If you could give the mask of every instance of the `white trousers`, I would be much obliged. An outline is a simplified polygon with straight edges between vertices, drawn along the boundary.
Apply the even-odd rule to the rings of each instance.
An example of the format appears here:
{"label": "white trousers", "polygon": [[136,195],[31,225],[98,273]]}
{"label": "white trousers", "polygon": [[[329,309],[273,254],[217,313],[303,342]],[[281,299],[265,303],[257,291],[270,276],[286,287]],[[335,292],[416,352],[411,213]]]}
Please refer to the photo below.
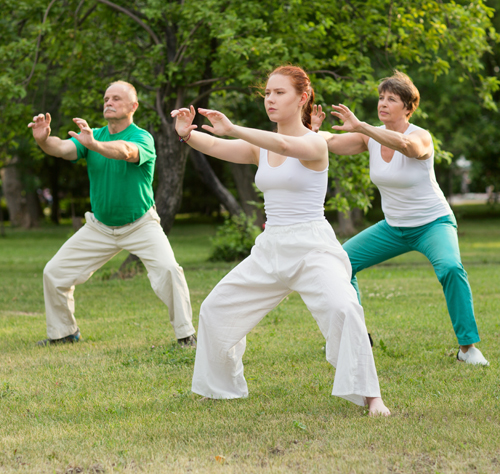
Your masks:
{"label": "white trousers", "polygon": [[246,334],[289,293],[297,291],[312,314],[326,340],[326,358],[336,369],[332,394],[349,400],[359,405],[364,405],[364,397],[380,397],[380,390],[372,351],[366,329],[363,310],[358,302],[355,290],[350,283],[351,267],[346,253],[337,240],[327,220],[288,226],[267,226],[263,234],[258,237],[250,255],[221,280],[205,300],[200,309],[197,350],[191,391],[210,398],[239,398],[248,396],[247,384],[244,377],[242,359],[246,344]]}
{"label": "white trousers", "polygon": [[172,326],[178,339],[186,337],[195,333],[192,323],[192,313],[189,292],[182,268],[177,264],[170,244],[160,224],[160,219],[155,209],[151,208],[145,215],[128,225],[117,227],[109,227],[100,222],[89,212],[85,213],[86,224],[65,243],[45,267],[43,277],[48,339],[58,339],[74,333],[78,329],[74,314],[75,309],[74,294],[75,286],[88,280],[93,273],[123,249],[139,257],[146,267],[152,287],[157,296],[167,305]]}

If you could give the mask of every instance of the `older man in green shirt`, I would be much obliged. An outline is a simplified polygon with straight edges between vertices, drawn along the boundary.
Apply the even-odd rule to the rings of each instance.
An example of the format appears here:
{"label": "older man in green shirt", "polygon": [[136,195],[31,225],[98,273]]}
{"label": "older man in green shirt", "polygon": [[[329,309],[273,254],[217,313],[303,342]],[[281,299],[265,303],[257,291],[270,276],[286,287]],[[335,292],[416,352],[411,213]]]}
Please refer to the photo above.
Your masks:
{"label": "older man in green shirt", "polygon": [[32,129],[35,140],[45,153],[74,162],[82,158],[87,160],[92,211],[86,213],[86,224],[65,243],[44,269],[43,277],[47,324],[47,339],[39,341],[39,345],[80,341],[81,335],[74,316],[74,300],[73,296],[75,285],[85,282],[95,271],[123,249],[137,255],[145,265],[153,289],[157,295],[168,307],[170,317],[179,345],[194,346],[196,341],[188,288],[182,268],[178,265],[154,207],[154,199],[152,185],[156,155],[153,138],[150,134],[133,123],[133,115],[139,106],[135,88],[127,82],[117,81],[110,85],[104,95],[104,116],[109,125],[99,129],[91,129],[85,120],[78,118],[73,119],[81,133],[69,132],[71,139],[64,140],[50,136],[50,114],[36,116],[28,126]]}

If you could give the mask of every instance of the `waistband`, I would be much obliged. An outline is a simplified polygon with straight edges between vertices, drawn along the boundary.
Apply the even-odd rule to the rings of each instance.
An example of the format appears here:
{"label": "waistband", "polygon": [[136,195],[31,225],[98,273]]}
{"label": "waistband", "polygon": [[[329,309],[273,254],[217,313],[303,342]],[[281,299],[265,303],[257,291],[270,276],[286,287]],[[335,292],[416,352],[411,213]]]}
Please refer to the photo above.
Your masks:
{"label": "waistband", "polygon": [[331,225],[329,223],[325,218],[321,220],[311,221],[303,223],[288,225],[270,225],[266,224],[265,229],[265,233],[275,234],[279,234],[292,233],[328,227],[331,229]]}

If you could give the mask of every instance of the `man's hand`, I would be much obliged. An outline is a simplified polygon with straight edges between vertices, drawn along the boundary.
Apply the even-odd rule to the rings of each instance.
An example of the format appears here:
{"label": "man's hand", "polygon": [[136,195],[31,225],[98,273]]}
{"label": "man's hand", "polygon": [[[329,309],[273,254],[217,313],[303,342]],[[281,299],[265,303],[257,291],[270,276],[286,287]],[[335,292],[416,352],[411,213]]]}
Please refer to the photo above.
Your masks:
{"label": "man's hand", "polygon": [[40,114],[34,117],[33,116],[33,121],[28,124],[28,128],[32,128],[33,136],[36,141],[39,145],[47,141],[47,139],[50,135],[51,131],[50,125],[51,117],[49,113],[45,114]]}
{"label": "man's hand", "polygon": [[175,128],[177,134],[181,137],[187,137],[191,132],[197,128],[197,125],[192,125],[196,113],[192,104],[189,109],[187,108],[176,109],[170,112],[172,117],[176,118]]}
{"label": "man's hand", "polygon": [[320,105],[315,105],[314,104],[313,109],[311,116],[311,130],[317,133],[319,130],[326,116],[325,112],[322,111],[322,106]]}
{"label": "man's hand", "polygon": [[218,111],[209,109],[205,109],[199,108],[198,111],[200,114],[204,116],[211,122],[212,126],[206,125],[202,125],[202,128],[216,135],[221,136],[231,136],[232,131],[234,126],[230,120],[222,113]]}
{"label": "man's hand", "polygon": [[93,150],[96,142],[93,136],[93,132],[86,121],[80,118],[74,118],[73,121],[77,124],[80,129],[81,133],[77,134],[76,132],[70,131],[68,133],[71,137],[75,139],[88,149]]}

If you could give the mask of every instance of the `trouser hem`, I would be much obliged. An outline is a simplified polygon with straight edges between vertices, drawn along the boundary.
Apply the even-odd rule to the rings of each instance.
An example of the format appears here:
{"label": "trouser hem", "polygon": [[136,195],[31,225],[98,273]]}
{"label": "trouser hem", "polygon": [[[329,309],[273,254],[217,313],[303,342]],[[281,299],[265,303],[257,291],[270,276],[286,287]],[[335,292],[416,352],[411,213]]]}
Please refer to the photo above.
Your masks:
{"label": "trouser hem", "polygon": [[480,342],[480,338],[475,338],[477,339],[472,339],[465,341],[461,341],[459,340],[458,342],[460,346],[464,346],[478,343]]}

